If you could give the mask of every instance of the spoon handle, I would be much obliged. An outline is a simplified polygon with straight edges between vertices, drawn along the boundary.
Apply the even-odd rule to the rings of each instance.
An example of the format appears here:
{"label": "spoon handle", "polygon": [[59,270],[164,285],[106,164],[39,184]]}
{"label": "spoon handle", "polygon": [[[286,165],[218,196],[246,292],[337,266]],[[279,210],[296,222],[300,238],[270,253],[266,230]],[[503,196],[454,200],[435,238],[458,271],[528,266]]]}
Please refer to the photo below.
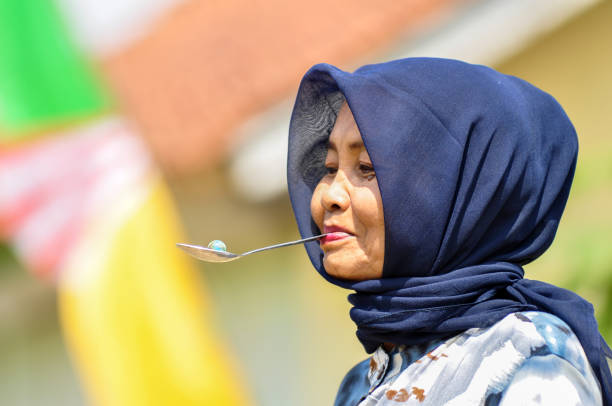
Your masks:
{"label": "spoon handle", "polygon": [[323,234],[298,240],[277,244],[253,250],[240,254],[240,256],[245,256],[254,253],[272,249],[299,244],[319,239],[329,234]]}

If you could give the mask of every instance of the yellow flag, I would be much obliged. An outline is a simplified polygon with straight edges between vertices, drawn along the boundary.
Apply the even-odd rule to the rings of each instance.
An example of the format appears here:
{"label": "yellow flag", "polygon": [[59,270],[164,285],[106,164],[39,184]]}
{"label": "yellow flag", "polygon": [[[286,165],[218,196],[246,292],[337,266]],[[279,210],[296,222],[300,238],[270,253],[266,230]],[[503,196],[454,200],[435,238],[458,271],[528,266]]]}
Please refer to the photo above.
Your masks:
{"label": "yellow flag", "polygon": [[90,226],[77,254],[72,259],[59,284],[59,303],[64,332],[94,400],[101,405],[247,405],[243,380],[236,378],[232,367],[234,363],[223,346],[206,326],[210,322],[201,283],[185,255],[174,247],[174,243],[181,240],[171,202],[161,180],[155,179],[147,186],[126,198],[124,204],[113,204],[114,211]]}

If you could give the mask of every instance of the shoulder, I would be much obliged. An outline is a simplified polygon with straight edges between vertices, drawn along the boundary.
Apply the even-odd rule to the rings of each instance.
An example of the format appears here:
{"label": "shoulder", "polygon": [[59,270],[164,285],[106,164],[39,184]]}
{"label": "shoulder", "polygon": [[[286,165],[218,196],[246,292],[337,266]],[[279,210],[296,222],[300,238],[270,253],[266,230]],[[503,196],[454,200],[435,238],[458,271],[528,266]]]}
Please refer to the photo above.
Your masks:
{"label": "shoulder", "polygon": [[453,385],[460,387],[453,392],[458,394],[449,404],[457,405],[476,404],[484,398],[487,405],[508,405],[512,404],[533,405],[547,404],[570,405],[600,405],[600,389],[579,341],[567,324],[554,315],[541,312],[519,312],[510,314],[487,328],[476,328],[470,329],[450,341],[454,341],[447,352],[450,360],[453,355],[460,359],[462,383],[455,373],[452,381],[444,382],[438,380],[438,384],[447,390]]}
{"label": "shoulder", "polygon": [[505,389],[499,396],[499,406],[514,405],[519,404],[527,406],[531,405],[588,406],[602,406],[599,386],[591,373],[583,374],[566,360],[553,354],[530,357],[516,373]]}
{"label": "shoulder", "polygon": [[531,311],[529,312],[518,312],[509,315],[491,327],[492,336],[502,340],[511,341],[514,346],[522,347],[523,351],[528,357],[550,355],[554,355],[568,362],[582,374],[586,374],[590,368],[586,356],[578,339],[569,326],[562,320],[556,316],[545,312]]}
{"label": "shoulder", "polygon": [[600,390],[579,340],[568,325],[556,316],[542,312],[521,312],[510,315],[490,328],[505,332],[504,339],[519,346],[531,347],[531,351],[513,375],[502,392],[498,393],[499,405],[523,404],[528,405],[552,404],[563,405],[601,405]]}

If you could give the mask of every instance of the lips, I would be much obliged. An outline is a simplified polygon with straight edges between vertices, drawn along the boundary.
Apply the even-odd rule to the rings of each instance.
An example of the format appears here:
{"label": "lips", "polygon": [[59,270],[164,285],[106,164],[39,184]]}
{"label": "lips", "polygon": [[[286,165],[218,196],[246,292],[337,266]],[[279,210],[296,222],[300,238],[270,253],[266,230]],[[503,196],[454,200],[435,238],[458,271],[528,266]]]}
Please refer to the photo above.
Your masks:
{"label": "lips", "polygon": [[320,244],[323,245],[331,242],[341,240],[353,236],[353,235],[346,230],[338,226],[324,226],[324,232],[329,234],[320,239]]}

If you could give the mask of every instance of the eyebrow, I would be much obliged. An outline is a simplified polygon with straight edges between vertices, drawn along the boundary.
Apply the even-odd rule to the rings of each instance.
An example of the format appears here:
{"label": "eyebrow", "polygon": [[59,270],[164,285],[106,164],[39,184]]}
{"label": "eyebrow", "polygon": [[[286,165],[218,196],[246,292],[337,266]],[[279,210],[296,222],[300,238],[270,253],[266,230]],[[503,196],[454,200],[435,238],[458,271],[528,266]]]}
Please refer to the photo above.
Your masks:
{"label": "eyebrow", "polygon": [[[360,150],[364,147],[365,149],[363,141],[359,140],[361,141],[355,141],[349,144],[348,146],[349,150]],[[327,149],[331,149],[332,150],[337,151],[337,147],[334,142],[328,140],[327,145]]]}

